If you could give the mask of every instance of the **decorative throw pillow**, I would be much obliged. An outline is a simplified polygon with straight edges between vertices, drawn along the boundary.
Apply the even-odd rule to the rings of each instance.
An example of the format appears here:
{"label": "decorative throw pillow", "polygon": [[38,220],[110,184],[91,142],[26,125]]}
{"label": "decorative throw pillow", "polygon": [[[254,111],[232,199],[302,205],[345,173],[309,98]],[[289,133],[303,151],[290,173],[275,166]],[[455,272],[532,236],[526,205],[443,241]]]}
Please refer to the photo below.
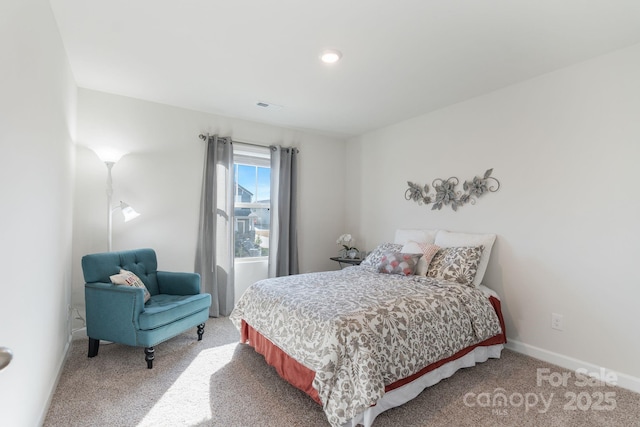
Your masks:
{"label": "decorative throw pillow", "polygon": [[488,265],[491,251],[496,238],[496,234],[481,234],[465,233],[451,232],[444,230],[440,230],[437,234],[434,243],[443,248],[454,247],[463,247],[482,246],[484,247],[473,283],[477,286],[481,284]]}
{"label": "decorative throw pillow", "polygon": [[392,252],[400,252],[403,245],[399,244],[391,243],[382,243],[376,248],[364,259],[360,265],[368,266],[377,267],[380,263],[381,258],[387,253]]}
{"label": "decorative throw pillow", "polygon": [[462,284],[473,286],[473,282],[483,250],[481,245],[476,247],[453,247],[440,249],[433,258],[428,269],[427,276],[439,279],[456,282]]}
{"label": "decorative throw pillow", "polygon": [[388,253],[383,256],[379,265],[377,270],[381,273],[406,275],[405,276],[413,275],[415,272],[418,260],[421,256],[418,254],[411,254],[394,252],[396,253]]}
{"label": "decorative throw pillow", "polygon": [[439,246],[429,243],[421,243],[409,240],[403,247],[401,251],[403,253],[409,253],[422,255],[418,261],[417,267],[415,273],[417,275],[426,276],[430,264],[433,258],[440,248]]}
{"label": "decorative throw pillow", "polygon": [[140,278],[133,273],[127,270],[121,269],[119,274],[110,276],[110,280],[117,285],[123,285],[140,288],[144,289],[144,301],[145,303],[149,300],[151,295],[144,284]]}

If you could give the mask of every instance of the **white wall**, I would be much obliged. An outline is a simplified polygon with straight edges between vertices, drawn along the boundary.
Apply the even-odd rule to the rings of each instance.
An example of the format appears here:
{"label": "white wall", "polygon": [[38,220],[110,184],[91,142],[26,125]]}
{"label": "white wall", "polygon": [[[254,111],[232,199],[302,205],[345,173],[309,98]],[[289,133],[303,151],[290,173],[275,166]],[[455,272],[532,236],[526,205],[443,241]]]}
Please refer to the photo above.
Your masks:
{"label": "white wall", "polygon": [[[347,173],[360,197],[350,199],[348,225],[366,238],[366,247],[370,250],[379,242],[392,240],[394,228],[438,228],[471,232],[491,232],[499,234],[485,282],[502,296],[508,336],[517,349],[565,363],[571,358],[616,371],[640,388],[640,336],[639,327],[640,275],[637,264],[640,229],[640,200],[637,189],[640,182],[640,44],[374,132],[349,141],[347,151],[348,161],[360,163]],[[432,179],[456,176],[464,180],[484,173],[487,168],[494,168],[494,174],[502,183],[500,190],[454,212],[448,206],[437,212],[403,199],[408,180],[431,185]],[[564,332],[550,329],[551,312],[564,315]]]}
{"label": "white wall", "polygon": [[[299,234],[300,268],[302,272],[335,269],[334,263],[327,258],[336,254],[335,238],[344,231],[344,199],[345,141],[252,122],[222,117],[80,88],[78,98],[78,144],[73,256],[73,302],[75,306],[84,306],[83,282],[80,260],[83,254],[106,251],[106,197],[105,193],[106,167],[88,147],[108,146],[130,152],[113,167],[114,203],[123,199],[143,215],[125,225],[119,215],[114,215],[113,250],[152,247],[157,251],[160,269],[177,271],[193,271],[197,234],[200,196],[205,145],[198,137],[201,132],[231,136],[234,140],[265,145],[276,144],[300,147],[300,225]],[[247,272],[238,279],[253,277],[253,272]],[[239,282],[240,291],[246,286]]]}
{"label": "white wall", "polygon": [[72,198],[76,88],[48,0],[9,0],[0,3],[0,51],[3,57],[0,72],[0,141],[2,148],[2,166],[0,170],[0,195],[2,202],[0,229],[0,256],[3,274],[0,302],[0,346],[10,347],[14,353],[14,360],[0,375],[0,426],[35,426],[42,422],[69,344],[70,331],[68,308],[70,302]]}

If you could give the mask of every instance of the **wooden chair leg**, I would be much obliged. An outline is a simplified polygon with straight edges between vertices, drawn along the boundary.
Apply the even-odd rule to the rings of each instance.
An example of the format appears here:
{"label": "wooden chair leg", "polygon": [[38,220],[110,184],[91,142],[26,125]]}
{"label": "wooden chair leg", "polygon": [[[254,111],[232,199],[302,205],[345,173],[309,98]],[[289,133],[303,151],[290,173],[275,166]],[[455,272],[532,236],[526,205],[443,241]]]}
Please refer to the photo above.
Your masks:
{"label": "wooden chair leg", "polygon": [[89,338],[88,349],[88,357],[90,358],[95,357],[98,353],[100,340],[91,338]]}
{"label": "wooden chair leg", "polygon": [[145,355],[145,360],[147,361],[147,365],[148,369],[152,369],[153,365],[153,361],[155,358],[155,354],[154,356],[155,351],[153,347],[148,347],[144,349]]}
{"label": "wooden chair leg", "polygon": [[202,323],[197,326],[198,341],[201,341],[203,336],[205,325],[205,323]]}

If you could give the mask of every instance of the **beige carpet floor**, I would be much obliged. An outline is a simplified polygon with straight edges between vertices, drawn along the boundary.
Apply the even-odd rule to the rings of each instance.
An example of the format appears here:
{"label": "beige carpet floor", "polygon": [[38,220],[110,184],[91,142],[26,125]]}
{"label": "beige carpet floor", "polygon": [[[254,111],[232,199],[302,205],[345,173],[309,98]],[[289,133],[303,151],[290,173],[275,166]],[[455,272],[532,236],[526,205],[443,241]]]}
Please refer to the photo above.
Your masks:
{"label": "beige carpet floor", "polygon": [[[207,321],[203,342],[197,342],[195,329],[157,346],[154,368],[147,370],[142,349],[115,344],[101,345],[98,357],[87,359],[87,339],[82,337],[74,341],[43,426],[329,426],[321,407],[304,394],[283,381],[250,346],[238,344],[238,333],[226,317]],[[575,373],[505,349],[501,358],[459,371],[452,377],[426,390],[411,402],[383,413],[375,421],[373,427],[420,426],[613,426],[617,427],[640,426],[640,395],[621,388],[595,384],[580,387],[581,382]],[[539,369],[544,369],[550,381],[537,382]],[[498,406],[500,392],[506,396],[506,404]],[[567,378],[566,384],[553,382],[562,378],[563,373]]]}

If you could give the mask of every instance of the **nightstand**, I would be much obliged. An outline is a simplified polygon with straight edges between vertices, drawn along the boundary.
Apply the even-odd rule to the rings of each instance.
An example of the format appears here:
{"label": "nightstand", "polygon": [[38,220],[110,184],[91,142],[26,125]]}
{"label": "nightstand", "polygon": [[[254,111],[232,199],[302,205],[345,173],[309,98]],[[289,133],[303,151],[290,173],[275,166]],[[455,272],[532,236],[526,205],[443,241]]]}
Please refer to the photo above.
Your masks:
{"label": "nightstand", "polygon": [[340,267],[340,268],[344,268],[343,264],[346,264],[347,266],[352,265],[358,265],[364,260],[359,258],[350,259],[352,258],[334,257],[330,257],[330,259],[339,263]]}

